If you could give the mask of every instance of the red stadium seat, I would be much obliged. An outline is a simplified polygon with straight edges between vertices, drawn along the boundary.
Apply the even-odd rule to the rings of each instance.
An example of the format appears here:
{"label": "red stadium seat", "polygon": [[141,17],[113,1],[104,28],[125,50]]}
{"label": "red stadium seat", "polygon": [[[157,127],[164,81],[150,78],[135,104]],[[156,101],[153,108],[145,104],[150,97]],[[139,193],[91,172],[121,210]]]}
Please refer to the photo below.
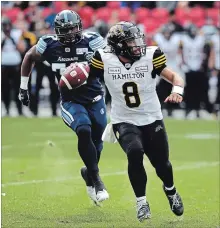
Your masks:
{"label": "red stadium seat", "polygon": [[205,24],[205,19],[203,19],[205,18],[201,19],[195,22],[195,25],[200,28]]}
{"label": "red stadium seat", "polygon": [[178,22],[182,25],[183,25],[188,21],[190,20],[189,13],[189,11],[183,8],[177,8],[175,11],[176,18],[177,22]]}
{"label": "red stadium seat", "polygon": [[87,20],[91,20],[92,16],[93,18],[94,12],[95,12],[93,8],[88,6],[84,6],[86,7],[82,7],[79,11],[80,12],[78,12],[81,17]]}
{"label": "red stadium seat", "polygon": [[90,20],[86,19],[82,19],[82,24],[84,29],[86,29],[92,26],[93,22],[90,18]]}
{"label": "red stadium seat", "polygon": [[164,8],[156,8],[152,10],[151,15],[153,18],[157,18],[158,19],[163,18],[167,18],[169,16],[169,12]]}
{"label": "red stadium seat", "polygon": [[5,11],[5,15],[12,21],[12,23],[16,20],[17,16],[21,11],[20,8],[15,7],[11,9],[7,9],[9,10]]}
{"label": "red stadium seat", "polygon": [[192,22],[196,24],[197,22],[205,19],[205,10],[203,8],[199,7],[193,7],[195,8],[191,8],[189,13],[189,17]]}
{"label": "red stadium seat", "polygon": [[124,7],[118,10],[118,17],[119,21],[130,21],[131,19],[131,12],[130,8],[126,7]]}
{"label": "red stadium seat", "polygon": [[111,16],[112,11],[110,10],[106,7],[102,7],[96,10],[96,14],[94,15],[96,15],[96,19],[98,19],[102,20],[106,22],[108,22]]}
{"label": "red stadium seat", "polygon": [[220,11],[219,13],[220,10],[217,8],[209,8],[211,9],[207,9],[206,14],[207,12],[206,16],[210,18],[215,22],[219,21],[220,19]]}
{"label": "red stadium seat", "polygon": [[54,9],[55,13],[58,13],[63,10],[67,8],[67,5],[65,1],[53,1]]}
{"label": "red stadium seat", "polygon": [[137,8],[135,11],[136,21],[136,23],[144,23],[144,22],[150,15],[150,10],[146,8],[142,7],[139,7],[141,8]]}
{"label": "red stadium seat", "polygon": [[160,24],[157,20],[153,19],[149,19],[151,18],[147,19],[144,23],[145,31],[147,35],[151,35],[159,28]]}
{"label": "red stadium seat", "polygon": [[118,1],[108,1],[107,3],[107,7],[113,9],[119,9],[120,7],[120,2]]}

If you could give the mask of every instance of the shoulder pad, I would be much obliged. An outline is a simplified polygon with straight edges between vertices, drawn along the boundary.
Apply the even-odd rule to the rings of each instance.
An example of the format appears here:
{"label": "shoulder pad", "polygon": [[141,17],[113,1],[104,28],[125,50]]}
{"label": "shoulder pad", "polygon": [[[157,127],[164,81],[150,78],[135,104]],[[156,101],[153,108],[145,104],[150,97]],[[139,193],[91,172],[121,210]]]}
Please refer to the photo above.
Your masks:
{"label": "shoulder pad", "polygon": [[83,32],[84,37],[88,39],[89,39],[89,41],[94,39],[102,35],[98,34],[100,33],[89,31],[85,31],[87,32]]}
{"label": "shoulder pad", "polygon": [[45,35],[41,37],[38,41],[36,45],[36,50],[41,54],[43,54],[45,51],[49,43],[51,43],[53,41],[57,41],[57,39],[56,35]]}
{"label": "shoulder pad", "polygon": [[94,51],[95,51],[100,48],[104,48],[106,45],[106,43],[104,39],[99,33],[93,32],[86,32],[85,34],[84,32],[84,37],[86,37],[89,41],[89,47]]}

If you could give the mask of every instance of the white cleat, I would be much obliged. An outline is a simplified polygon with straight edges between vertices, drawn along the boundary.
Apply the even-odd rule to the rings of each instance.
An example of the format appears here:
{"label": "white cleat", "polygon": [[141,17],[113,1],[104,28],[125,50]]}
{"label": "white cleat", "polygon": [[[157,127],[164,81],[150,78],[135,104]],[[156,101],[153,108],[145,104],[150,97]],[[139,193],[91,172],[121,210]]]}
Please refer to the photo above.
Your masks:
{"label": "white cleat", "polygon": [[94,187],[90,186],[85,187],[87,188],[87,193],[89,197],[95,204],[95,205],[99,206],[96,196],[96,192]]}
{"label": "white cleat", "polygon": [[96,198],[98,202],[102,202],[103,201],[109,199],[109,195],[107,191],[104,189],[102,191],[98,191],[96,195]]}

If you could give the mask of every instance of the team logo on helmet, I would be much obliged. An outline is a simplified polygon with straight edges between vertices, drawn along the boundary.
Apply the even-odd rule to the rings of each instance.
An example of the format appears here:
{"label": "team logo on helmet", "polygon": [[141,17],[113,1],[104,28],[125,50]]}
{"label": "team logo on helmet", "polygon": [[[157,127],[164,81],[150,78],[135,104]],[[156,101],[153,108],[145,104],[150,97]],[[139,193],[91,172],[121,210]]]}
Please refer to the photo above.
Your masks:
{"label": "team logo on helmet", "polygon": [[117,35],[115,36],[119,35],[124,36],[125,34],[123,30],[123,29],[122,25],[118,24],[117,24],[111,28],[109,32],[111,36]]}

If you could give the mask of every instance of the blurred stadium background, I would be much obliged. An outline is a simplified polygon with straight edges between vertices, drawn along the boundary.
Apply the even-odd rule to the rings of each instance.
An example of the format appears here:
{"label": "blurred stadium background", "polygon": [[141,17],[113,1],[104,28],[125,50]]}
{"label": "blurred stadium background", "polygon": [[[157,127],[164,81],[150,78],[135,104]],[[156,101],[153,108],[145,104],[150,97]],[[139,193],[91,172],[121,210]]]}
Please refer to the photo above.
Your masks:
{"label": "blurred stadium background", "polygon": [[[186,2],[142,1],[130,2],[120,1],[116,2],[48,1],[1,1],[2,29],[1,61],[2,101],[2,227],[15,228],[34,227],[39,228],[44,227],[105,228],[131,228],[144,227],[135,219],[135,201],[126,172],[126,159],[118,144],[105,144],[100,164],[100,169],[107,187],[110,193],[111,199],[103,204],[103,208],[96,208],[90,205],[86,193],[84,183],[79,174],[82,163],[77,151],[77,141],[75,135],[63,124],[62,119],[56,116],[60,116],[59,103],[59,96],[55,80],[49,67],[41,63],[37,63],[32,73],[29,88],[31,95],[31,104],[30,108],[22,107],[17,99],[17,95],[20,83],[20,65],[25,53],[43,34],[53,33],[53,19],[58,12],[64,9],[71,9],[79,13],[82,19],[85,30],[96,31],[105,36],[110,25],[122,20],[134,21],[146,34],[147,45],[159,45],[167,56],[168,64],[184,77],[187,83],[186,87],[185,102],[180,106],[164,106],[163,100],[169,93],[171,86],[158,78],[158,93],[163,109],[170,145],[170,156],[173,164],[175,181],[182,196],[185,204],[185,216],[179,220],[171,213],[166,199],[162,191],[161,184],[146,158],[145,162],[149,178],[147,190],[147,197],[150,203],[153,217],[146,226],[153,228],[166,227],[171,228],[219,228],[219,124],[218,120],[220,97],[219,93],[220,87],[219,45],[220,25],[220,1],[196,2]],[[9,27],[15,40],[11,45],[4,47],[4,30]],[[199,48],[189,46],[185,41],[186,37],[200,40],[201,44]],[[5,66],[12,67],[13,71],[5,71]],[[189,53],[192,59],[184,58],[184,54]],[[106,101],[109,105],[110,99],[106,91]],[[168,36],[170,44],[164,45]],[[19,53],[15,43],[21,47]],[[27,117],[48,117],[46,118],[25,118]]]}
{"label": "blurred stadium background", "polygon": [[[53,26],[53,21],[56,13],[64,9],[71,9],[79,13],[82,19],[85,30],[98,31],[101,35],[105,36],[110,26],[121,20],[126,20],[135,22],[146,34],[146,40],[148,45],[156,45],[160,46],[167,56],[169,66],[186,78],[186,98],[184,103],[180,107],[171,105],[164,106],[163,101],[172,87],[165,82],[158,79],[158,94],[164,110],[164,115],[182,118],[185,116],[183,112],[174,111],[187,109],[185,113],[188,118],[194,118],[199,117],[209,119],[214,119],[219,109],[220,98],[219,93],[220,84],[219,75],[219,64],[213,64],[212,62],[219,62],[219,54],[220,14],[219,9],[220,5],[220,1],[198,2],[170,2],[156,1],[158,2],[144,1],[129,2],[123,1],[78,2],[70,1],[67,2],[51,1],[40,2],[36,1],[1,1],[2,24],[2,29],[4,30],[4,24],[10,23],[6,18],[10,19],[12,27],[11,35],[17,37],[16,41],[20,46],[20,58],[16,59],[14,53],[15,46],[12,42],[11,47],[2,45],[2,116],[8,115],[11,116],[23,115],[28,116],[44,116],[59,115],[59,96],[54,79],[49,67],[41,63],[35,65],[30,82],[30,87],[32,103],[30,109],[22,108],[16,98],[18,93],[19,83],[20,65],[26,51],[37,42],[40,36],[50,33],[54,33]],[[202,44],[198,47],[193,49],[191,56],[194,62],[190,60],[190,56],[185,59],[181,57],[181,50],[186,53],[190,49],[184,37],[191,36],[193,33],[197,33],[193,39],[202,38]],[[16,76],[10,76],[9,72],[4,70],[4,65],[8,66],[16,66],[12,74]],[[179,35],[178,42],[172,41],[166,46],[163,41],[167,35],[170,41]],[[193,112],[189,113],[189,109],[202,110],[201,112]],[[172,50],[169,46],[177,46],[176,50]],[[4,37],[4,32],[2,32],[2,41]],[[109,101],[108,95],[105,101]],[[211,52],[215,52],[214,57]]]}

